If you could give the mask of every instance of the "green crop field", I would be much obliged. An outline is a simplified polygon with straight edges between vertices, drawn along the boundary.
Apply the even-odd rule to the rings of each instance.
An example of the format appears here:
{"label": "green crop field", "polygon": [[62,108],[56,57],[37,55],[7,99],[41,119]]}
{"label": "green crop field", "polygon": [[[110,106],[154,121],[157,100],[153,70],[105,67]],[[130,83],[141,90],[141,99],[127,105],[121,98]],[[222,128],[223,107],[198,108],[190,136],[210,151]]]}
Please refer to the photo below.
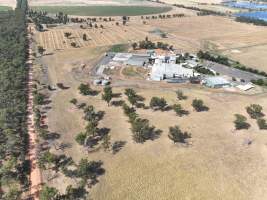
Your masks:
{"label": "green crop field", "polygon": [[36,7],[32,7],[33,10],[41,11],[45,11],[49,13],[55,13],[62,12],[66,14],[72,15],[87,16],[121,16],[125,15],[130,16],[141,15],[154,14],[166,12],[171,10],[173,8],[169,7],[161,7],[141,6],[38,6]]}
{"label": "green crop field", "polygon": [[1,6],[0,4],[0,11],[7,11],[13,9],[11,7],[5,6]]}

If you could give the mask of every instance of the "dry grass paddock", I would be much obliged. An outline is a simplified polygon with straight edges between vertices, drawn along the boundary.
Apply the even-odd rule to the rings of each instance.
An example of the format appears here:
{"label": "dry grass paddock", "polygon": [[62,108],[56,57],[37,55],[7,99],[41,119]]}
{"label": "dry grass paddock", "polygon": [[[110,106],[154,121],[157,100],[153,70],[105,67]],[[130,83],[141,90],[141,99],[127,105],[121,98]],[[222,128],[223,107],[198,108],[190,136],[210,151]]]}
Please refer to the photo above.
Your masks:
{"label": "dry grass paddock", "polygon": [[[97,58],[106,51],[106,47],[85,48],[78,49],[66,49],[62,51],[55,51],[53,55],[45,55],[42,59],[42,64],[48,68],[49,80],[50,84],[61,82],[71,89],[53,92],[51,97],[52,107],[48,114],[48,123],[50,131],[59,133],[61,136],[57,143],[65,143],[71,145],[63,151],[52,149],[53,152],[66,154],[73,157],[76,163],[82,158],[103,161],[106,172],[100,179],[98,184],[90,190],[91,198],[98,200],[137,199],[221,199],[254,199],[259,200],[267,198],[266,180],[267,174],[267,132],[258,130],[255,120],[248,119],[252,126],[249,130],[241,131],[234,131],[234,114],[238,113],[246,115],[245,106],[254,103],[258,103],[264,107],[264,111],[267,115],[266,93],[252,96],[226,92],[222,90],[210,90],[198,86],[182,85],[152,84],[139,81],[138,87],[132,86],[138,93],[146,98],[145,104],[148,104],[151,97],[155,96],[164,97],[170,105],[178,103],[175,97],[175,90],[180,89],[188,96],[187,100],[181,102],[184,108],[190,112],[189,116],[177,117],[173,111],[163,112],[139,109],[138,113],[141,117],[149,119],[151,124],[163,131],[159,139],[141,144],[134,143],[131,136],[130,126],[120,107],[109,106],[101,100],[101,95],[94,97],[84,97],[79,94],[77,88],[81,81],[90,82],[89,73],[87,78],[77,80],[73,73],[73,69],[79,67],[81,63],[85,63],[88,69],[92,67]],[[96,109],[105,111],[104,119],[100,123],[100,127],[110,128],[111,141],[126,140],[126,145],[115,155],[101,150],[89,154],[80,146],[74,140],[76,134],[84,130],[85,123],[82,119],[82,112],[76,109],[68,102],[73,98],[77,98],[79,102],[83,102],[94,105]],[[168,139],[168,127],[178,125],[193,135],[189,146],[175,145]],[[58,188],[62,193],[68,184],[75,184],[74,180],[66,178],[60,174],[52,180],[47,179],[53,175],[47,170],[44,174],[44,179],[49,185]],[[192,110],[191,103],[193,98],[201,98],[210,109],[209,112],[197,113]],[[124,86],[114,87],[114,92],[124,92]],[[244,143],[247,139],[254,141],[249,146]]]}
{"label": "dry grass paddock", "polygon": [[[244,63],[266,71],[266,59],[263,55],[267,42],[264,36],[267,32],[266,28],[234,22],[229,18],[209,16],[197,17],[190,11],[187,17],[161,20],[147,20],[148,24],[144,26],[140,17],[133,17],[127,26],[116,26],[109,22],[103,24],[105,29],[80,29],[78,25],[52,28],[47,31],[35,33],[36,45],[43,45],[49,54],[42,57],[37,64],[45,67],[48,71],[48,81],[50,85],[61,83],[71,88],[57,91],[51,93],[52,108],[48,113],[48,129],[61,135],[56,144],[64,143],[70,146],[63,151],[52,148],[52,152],[63,153],[73,158],[76,163],[82,158],[87,158],[91,160],[103,160],[106,173],[100,177],[99,183],[90,190],[90,197],[97,200],[140,199],[148,200],[161,199],[225,199],[229,200],[236,199],[245,200],[250,199],[259,200],[267,198],[267,164],[267,131],[260,131],[255,121],[250,119],[244,108],[254,102],[264,107],[264,112],[267,116],[267,93],[249,94],[229,92],[222,90],[207,89],[199,86],[180,84],[151,83],[132,76],[128,81],[125,75],[113,80],[113,91],[123,93],[125,87],[132,87],[141,95],[146,98],[146,106],[153,96],[164,97],[170,105],[178,102],[175,97],[175,91],[181,88],[189,98],[181,103],[184,108],[190,112],[189,116],[177,117],[173,111],[163,112],[140,109],[136,110],[141,117],[149,119],[151,124],[163,131],[159,139],[141,144],[133,143],[129,124],[121,108],[107,105],[101,98],[101,94],[95,97],[85,97],[80,95],[77,89],[81,82],[91,83],[89,72],[96,62],[108,49],[110,45],[143,40],[147,35],[151,40],[167,42],[184,51],[195,52],[200,49],[210,49],[225,54]],[[68,102],[73,98],[77,98],[78,102],[83,102],[95,106],[96,110],[102,110],[106,113],[99,126],[109,128],[112,142],[120,140],[127,142],[121,151],[114,155],[101,149],[92,153],[87,152],[74,141],[75,136],[85,128],[85,123],[82,119],[83,113]],[[182,129],[191,133],[193,138],[189,140],[190,145],[186,146],[173,144],[167,137],[169,126],[179,125]],[[44,171],[44,181],[64,192],[67,185],[77,183],[73,180],[60,175],[50,180],[54,174],[50,171]],[[235,131],[233,122],[235,113],[246,115],[251,126],[249,130]],[[191,102],[195,98],[203,99],[206,105],[211,109],[207,112],[199,113],[192,110]],[[156,28],[167,33],[168,38],[161,38],[157,35],[151,33]],[[81,77],[77,76],[74,69],[79,69],[82,63],[86,65]],[[90,40],[82,41],[82,34],[86,32]],[[72,36],[68,39],[64,37],[64,32],[71,32]],[[77,48],[71,47],[70,42],[75,42],[81,47]],[[245,143],[249,140],[253,141],[250,146]],[[115,76],[119,76],[124,73],[120,71]],[[262,56],[256,60],[258,54]]]}

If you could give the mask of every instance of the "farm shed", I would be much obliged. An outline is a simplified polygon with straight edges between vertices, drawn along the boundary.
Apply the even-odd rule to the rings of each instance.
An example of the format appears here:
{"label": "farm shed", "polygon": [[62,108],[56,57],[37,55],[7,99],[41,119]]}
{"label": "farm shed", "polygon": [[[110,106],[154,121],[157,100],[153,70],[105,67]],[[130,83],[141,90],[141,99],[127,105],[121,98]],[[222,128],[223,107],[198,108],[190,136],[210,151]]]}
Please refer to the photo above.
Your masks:
{"label": "farm shed", "polygon": [[128,53],[117,53],[113,58],[112,60],[118,62],[125,62],[129,60],[132,56],[132,54]]}
{"label": "farm shed", "polygon": [[133,54],[125,63],[125,64],[135,66],[141,66],[139,67],[143,66],[149,62],[150,56],[147,54]]}
{"label": "farm shed", "polygon": [[207,87],[215,88],[230,87],[231,85],[231,83],[224,78],[222,77],[218,77],[218,76],[216,77],[209,77],[204,80],[204,85],[209,86]]}

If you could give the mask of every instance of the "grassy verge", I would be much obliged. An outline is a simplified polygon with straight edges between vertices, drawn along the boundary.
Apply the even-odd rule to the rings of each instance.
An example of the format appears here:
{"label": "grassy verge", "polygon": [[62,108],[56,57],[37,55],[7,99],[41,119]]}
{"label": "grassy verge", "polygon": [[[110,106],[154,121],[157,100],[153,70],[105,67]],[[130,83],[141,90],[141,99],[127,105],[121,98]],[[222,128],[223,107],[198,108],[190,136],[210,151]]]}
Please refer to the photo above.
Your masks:
{"label": "grassy verge", "polygon": [[33,10],[42,11],[46,11],[49,13],[55,13],[62,12],[66,14],[72,15],[89,16],[121,16],[125,15],[130,16],[141,15],[154,14],[166,12],[171,10],[173,8],[169,7],[161,7],[141,6],[39,6],[35,7],[32,7]]}
{"label": "grassy verge", "polygon": [[127,52],[128,50],[128,45],[126,44],[118,44],[111,46],[109,50],[111,52]]}

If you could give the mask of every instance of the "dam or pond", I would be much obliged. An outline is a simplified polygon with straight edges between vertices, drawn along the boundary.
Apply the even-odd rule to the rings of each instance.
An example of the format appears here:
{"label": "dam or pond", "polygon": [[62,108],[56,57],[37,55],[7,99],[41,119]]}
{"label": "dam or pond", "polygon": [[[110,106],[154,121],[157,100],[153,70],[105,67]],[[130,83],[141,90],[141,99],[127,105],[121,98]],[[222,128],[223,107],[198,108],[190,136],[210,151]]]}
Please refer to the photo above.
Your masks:
{"label": "dam or pond", "polygon": [[249,17],[250,18],[258,19],[262,20],[267,21],[267,4],[254,3],[246,2],[231,2],[233,3],[228,3],[224,5],[235,8],[249,9],[251,11],[247,12],[243,12],[235,14],[235,16]]}
{"label": "dam or pond", "polygon": [[234,2],[230,3],[225,4],[230,7],[237,8],[250,9],[255,10],[266,9],[267,11],[267,4],[252,3],[248,2]]}
{"label": "dam or pond", "polygon": [[240,13],[236,14],[236,16],[246,17],[258,19],[263,20],[267,22],[267,11],[256,11],[252,12],[248,12]]}

